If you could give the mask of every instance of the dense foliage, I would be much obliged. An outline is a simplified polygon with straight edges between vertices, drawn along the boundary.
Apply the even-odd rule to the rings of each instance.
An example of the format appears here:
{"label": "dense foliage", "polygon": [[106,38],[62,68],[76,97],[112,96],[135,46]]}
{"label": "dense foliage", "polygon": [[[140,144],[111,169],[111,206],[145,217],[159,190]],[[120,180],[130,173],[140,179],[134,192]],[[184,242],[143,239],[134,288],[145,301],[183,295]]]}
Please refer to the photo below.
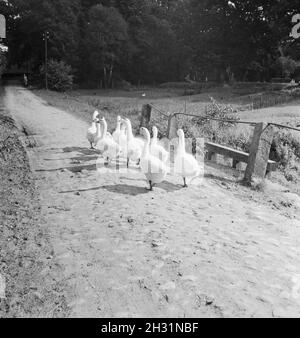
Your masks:
{"label": "dense foliage", "polygon": [[44,47],[42,36],[45,30],[50,31],[49,50],[49,58],[63,60],[73,68],[76,82],[109,87],[123,80],[133,83],[158,83],[170,81],[181,81],[189,74],[191,79],[201,81],[228,81],[239,80],[262,81],[277,77],[292,77],[299,74],[300,40],[293,39],[290,35],[293,25],[292,16],[300,11],[299,0],[236,0],[229,2],[225,0],[7,0],[0,0],[0,12],[6,15],[8,27],[9,65],[21,65],[33,71],[38,70],[44,59]]}
{"label": "dense foliage", "polygon": [[[48,77],[48,83],[49,89],[57,91],[62,92],[66,91],[72,88],[73,84],[73,78],[71,66],[67,65],[64,61],[58,61],[50,59],[48,63],[48,67],[47,71]],[[40,71],[41,75],[45,75],[45,65],[43,65]]]}
{"label": "dense foliage", "polygon": [[2,74],[6,67],[7,59],[6,61],[6,56],[4,52],[0,51],[0,76],[1,78]]}

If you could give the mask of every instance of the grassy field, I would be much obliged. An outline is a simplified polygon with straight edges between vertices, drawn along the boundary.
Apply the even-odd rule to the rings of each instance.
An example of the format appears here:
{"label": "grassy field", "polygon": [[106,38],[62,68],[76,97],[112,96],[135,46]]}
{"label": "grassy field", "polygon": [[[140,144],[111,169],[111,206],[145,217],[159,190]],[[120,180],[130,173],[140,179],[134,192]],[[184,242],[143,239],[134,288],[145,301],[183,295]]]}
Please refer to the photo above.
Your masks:
{"label": "grassy field", "polygon": [[[87,121],[90,121],[91,114],[96,109],[101,110],[107,119],[115,125],[115,116],[120,115],[131,118],[134,123],[143,105],[151,102],[165,113],[183,112],[201,115],[205,112],[205,108],[210,102],[210,97],[214,97],[217,100],[225,104],[230,104],[235,110],[251,102],[234,95],[229,89],[223,88],[219,88],[196,95],[190,96],[184,96],[184,91],[181,89],[151,89],[144,89],[131,91],[89,90],[78,90],[65,93],[58,93],[42,90],[34,90],[34,93],[44,99],[48,104],[59,107],[70,112]],[[153,120],[161,118],[159,112],[153,111]]]}
{"label": "grassy field", "polygon": [[105,111],[109,118],[113,118],[118,115],[133,117],[141,110],[143,104],[152,103],[160,109],[165,112],[171,113],[176,112],[183,112],[201,115],[205,112],[205,107],[210,104],[210,97],[212,97],[221,104],[230,105],[233,109],[238,111],[237,115],[243,120],[257,122],[263,121],[281,123],[287,123],[291,125],[295,125],[300,124],[300,100],[289,103],[284,105],[256,110],[246,110],[251,102],[250,96],[242,96],[235,94],[235,92],[229,88],[217,88],[195,95],[185,97],[182,89],[165,89],[151,88],[131,91],[111,90],[81,90],[71,91],[67,93],[59,93],[42,90],[34,90],[34,93],[41,97],[51,105],[57,106],[74,113],[84,120],[90,120],[91,113],[96,109]]}

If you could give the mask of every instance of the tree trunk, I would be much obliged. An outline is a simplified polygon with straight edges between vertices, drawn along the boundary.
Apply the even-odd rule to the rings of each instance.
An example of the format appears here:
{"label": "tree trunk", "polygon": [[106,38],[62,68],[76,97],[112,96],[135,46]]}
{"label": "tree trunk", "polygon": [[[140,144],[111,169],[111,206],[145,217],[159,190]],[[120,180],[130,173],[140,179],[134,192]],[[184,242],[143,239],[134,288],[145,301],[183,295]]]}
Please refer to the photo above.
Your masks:
{"label": "tree trunk", "polygon": [[113,64],[110,65],[109,75],[109,79],[108,82],[109,80],[108,86],[109,84],[109,88],[112,88],[113,84],[112,85],[113,75]]}
{"label": "tree trunk", "polygon": [[106,67],[103,68],[104,74],[104,89],[108,88],[107,87],[107,72]]}

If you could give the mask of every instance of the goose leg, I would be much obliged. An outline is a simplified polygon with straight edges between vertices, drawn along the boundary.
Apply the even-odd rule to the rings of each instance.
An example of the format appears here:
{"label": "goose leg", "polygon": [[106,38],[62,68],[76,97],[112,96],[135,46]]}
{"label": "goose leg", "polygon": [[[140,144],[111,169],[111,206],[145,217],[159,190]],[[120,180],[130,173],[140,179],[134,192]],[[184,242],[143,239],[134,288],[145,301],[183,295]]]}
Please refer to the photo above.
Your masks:
{"label": "goose leg", "polygon": [[127,158],[127,168],[129,168],[129,158]]}
{"label": "goose leg", "polygon": [[137,166],[139,166],[141,161],[141,159],[139,159],[137,163]]}
{"label": "goose leg", "polygon": [[94,150],[95,148],[93,146],[92,142],[90,142],[91,148],[90,149]]}
{"label": "goose leg", "polygon": [[148,190],[153,191],[153,188],[152,181],[149,181],[150,187],[150,189]]}
{"label": "goose leg", "polygon": [[183,180],[184,182],[184,186],[182,187],[187,188],[188,187],[186,183],[186,178],[184,176]]}
{"label": "goose leg", "polygon": [[116,161],[116,170],[119,171],[120,167],[120,157],[118,154]]}

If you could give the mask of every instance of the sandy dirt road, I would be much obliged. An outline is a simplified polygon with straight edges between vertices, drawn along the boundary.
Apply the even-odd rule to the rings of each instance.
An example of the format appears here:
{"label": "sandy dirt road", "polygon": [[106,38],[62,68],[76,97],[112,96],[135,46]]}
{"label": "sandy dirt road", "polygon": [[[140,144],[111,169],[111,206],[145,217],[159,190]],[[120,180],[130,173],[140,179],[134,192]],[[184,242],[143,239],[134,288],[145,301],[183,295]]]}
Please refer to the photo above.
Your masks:
{"label": "sandy dirt road", "polygon": [[128,175],[101,174],[96,171],[97,154],[89,150],[85,135],[88,125],[69,114],[48,105],[29,91],[19,87],[7,87],[5,103],[20,127],[25,129],[32,146],[27,148],[40,194],[41,211],[40,222],[47,231],[54,250],[54,257],[64,269],[61,277],[73,290],[66,295],[71,317],[205,317],[251,316],[262,317],[300,316],[300,203],[294,195],[293,216],[257,199],[250,198],[239,186],[224,184],[206,177],[202,185],[182,190],[179,179],[171,178],[152,192],[145,190],[146,185],[142,175],[136,172]]}

